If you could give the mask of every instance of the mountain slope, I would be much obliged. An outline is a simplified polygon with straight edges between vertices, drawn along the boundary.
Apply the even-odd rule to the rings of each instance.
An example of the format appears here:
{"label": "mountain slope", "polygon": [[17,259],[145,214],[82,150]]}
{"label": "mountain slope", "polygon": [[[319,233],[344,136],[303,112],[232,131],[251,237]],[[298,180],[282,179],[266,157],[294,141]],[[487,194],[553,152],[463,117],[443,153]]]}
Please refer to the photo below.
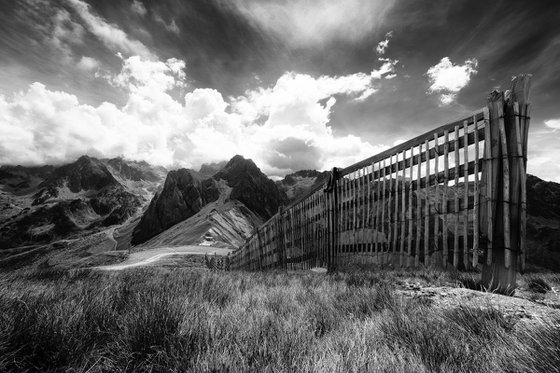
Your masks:
{"label": "mountain slope", "polygon": [[275,183],[262,173],[252,160],[246,159],[238,154],[227,163],[225,167],[212,177],[217,180],[222,179],[226,181],[228,186],[232,188],[230,198],[241,202],[251,210],[260,216],[263,220],[267,220],[278,211],[279,206],[287,202],[287,198],[285,194],[279,190]]}
{"label": "mountain slope", "polygon": [[161,182],[164,169],[153,167],[144,162],[126,161],[122,159],[101,160],[83,155],[75,162],[57,167],[53,166],[34,167],[4,166],[0,167],[0,248],[5,248],[38,243],[45,243],[72,236],[82,236],[111,225],[121,224],[133,215],[137,214],[141,205],[149,200]]}
{"label": "mountain slope", "polygon": [[552,182],[547,182],[531,175],[527,175],[527,262],[556,271],[560,271],[560,184]]}
{"label": "mountain slope", "polygon": [[201,210],[204,205],[217,199],[218,193],[212,180],[201,181],[194,173],[186,169],[181,169],[169,172],[165,181],[162,191],[156,194],[133,232],[132,241],[133,245],[141,243],[156,235],[177,223],[189,218]]}
{"label": "mountain slope", "polygon": [[159,245],[198,244],[205,242],[211,242],[216,245],[239,246],[252,232],[254,228],[270,218],[287,199],[284,193],[279,190],[273,181],[264,175],[252,161],[236,155],[219,171],[210,178],[201,180],[201,173],[183,169],[170,172],[162,189],[153,199],[133,233],[132,244],[144,247],[151,247]]}
{"label": "mountain slope", "polygon": [[260,217],[250,210],[241,202],[230,199],[231,188],[221,179],[216,184],[220,193],[218,199],[207,204],[199,211],[192,216],[176,224],[141,244],[139,248],[184,245],[208,245],[216,247],[240,247],[244,242],[263,221]]}
{"label": "mountain slope", "polygon": [[122,158],[114,158],[112,159],[106,159],[102,160],[115,179],[129,192],[141,198],[141,204],[147,204],[164,182],[168,171],[164,167],[158,166],[153,166],[143,161],[138,162],[134,161],[126,160]]}

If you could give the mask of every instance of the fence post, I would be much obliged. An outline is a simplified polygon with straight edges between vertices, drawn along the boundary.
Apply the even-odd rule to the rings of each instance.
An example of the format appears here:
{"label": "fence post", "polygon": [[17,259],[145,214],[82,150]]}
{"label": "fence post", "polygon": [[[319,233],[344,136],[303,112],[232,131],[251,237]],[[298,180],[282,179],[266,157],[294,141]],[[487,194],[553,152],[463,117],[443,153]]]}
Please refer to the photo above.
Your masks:
{"label": "fence post", "polygon": [[[491,186],[486,197],[491,203],[491,216],[487,218],[488,230],[491,230],[492,246],[492,256],[488,257],[483,267],[482,280],[483,285],[490,291],[508,294],[512,294],[516,286],[516,275],[518,268],[518,257],[524,246],[525,219],[524,215],[525,191],[526,174],[525,163],[527,151],[527,138],[529,121],[526,115],[529,106],[528,99],[530,84],[530,75],[522,75],[513,79],[511,90],[505,92],[493,91],[488,98],[490,137],[484,141],[490,141],[490,153],[486,155],[485,163],[491,162],[488,168],[493,172],[484,179]],[[524,127],[520,127],[523,121]]]}
{"label": "fence post", "polygon": [[336,244],[338,225],[338,212],[337,208],[338,204],[338,195],[336,185],[336,181],[338,177],[338,169],[333,166],[330,177],[325,187],[324,191],[327,195],[327,203],[329,214],[327,214],[327,226],[329,230],[329,237],[327,251],[327,269],[329,273],[335,270],[336,262]]}
{"label": "fence post", "polygon": [[277,223],[277,245],[278,261],[282,270],[287,270],[286,251],[286,246],[284,228],[284,207],[283,205],[279,207]]}

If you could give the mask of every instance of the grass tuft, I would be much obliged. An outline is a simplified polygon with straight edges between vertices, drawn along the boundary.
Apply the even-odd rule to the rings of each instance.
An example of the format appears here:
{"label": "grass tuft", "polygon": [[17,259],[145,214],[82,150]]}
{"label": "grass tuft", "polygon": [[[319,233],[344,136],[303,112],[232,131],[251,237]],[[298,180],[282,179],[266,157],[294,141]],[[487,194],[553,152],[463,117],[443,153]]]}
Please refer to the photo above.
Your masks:
{"label": "grass tuft", "polygon": [[547,281],[542,278],[543,277],[539,277],[536,275],[531,275],[526,278],[526,280],[528,289],[533,292],[536,293],[546,294],[548,291],[552,290],[552,288]]}

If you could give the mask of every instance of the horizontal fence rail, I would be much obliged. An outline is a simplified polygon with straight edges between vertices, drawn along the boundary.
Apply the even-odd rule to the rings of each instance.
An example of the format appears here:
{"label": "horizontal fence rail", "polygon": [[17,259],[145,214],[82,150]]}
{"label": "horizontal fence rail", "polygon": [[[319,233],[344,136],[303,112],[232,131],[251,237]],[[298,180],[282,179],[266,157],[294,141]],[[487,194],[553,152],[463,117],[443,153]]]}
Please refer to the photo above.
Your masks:
{"label": "horizontal fence rail", "polygon": [[[374,156],[343,169],[333,169],[327,182],[316,187],[294,203],[282,209],[261,227],[230,257],[230,269],[262,270],[271,268],[296,269],[361,264],[400,267],[436,266],[468,269],[480,265],[492,266],[497,260],[492,256],[496,248],[504,253],[498,264],[509,271],[519,256],[520,265],[524,266],[525,229],[525,179],[529,105],[527,101],[529,76],[514,78],[512,91],[491,93],[488,106],[458,121],[442,126]],[[487,281],[495,283],[502,273],[494,273]],[[512,259],[512,250],[521,254]]]}

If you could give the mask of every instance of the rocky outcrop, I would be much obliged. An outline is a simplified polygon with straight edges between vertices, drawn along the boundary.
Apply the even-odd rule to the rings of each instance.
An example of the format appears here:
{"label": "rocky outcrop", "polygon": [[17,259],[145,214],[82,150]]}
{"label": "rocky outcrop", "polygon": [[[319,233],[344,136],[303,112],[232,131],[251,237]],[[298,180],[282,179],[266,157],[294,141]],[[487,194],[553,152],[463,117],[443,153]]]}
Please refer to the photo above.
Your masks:
{"label": "rocky outcrop", "polygon": [[327,170],[322,172],[314,170],[301,170],[285,176],[285,178],[276,182],[279,189],[283,191],[291,202],[304,195],[309,190],[319,184],[323,184],[328,179],[329,173]]}
{"label": "rocky outcrop", "polygon": [[166,179],[162,190],[154,196],[148,208],[142,217],[139,223],[134,230],[132,240],[133,245],[143,242],[176,224],[194,215],[198,212],[208,203],[216,200],[219,194],[214,185],[214,180],[209,179],[202,182],[192,170],[182,169],[169,172]]}
{"label": "rocky outcrop", "polygon": [[281,205],[287,203],[287,198],[284,192],[280,191],[274,182],[261,172],[252,160],[246,159],[239,155],[237,155],[228,162],[224,168],[212,177],[217,180],[221,179],[225,180],[232,189],[230,195],[230,199],[237,200],[241,202],[252,211],[257,214],[266,221],[276,213]]}

